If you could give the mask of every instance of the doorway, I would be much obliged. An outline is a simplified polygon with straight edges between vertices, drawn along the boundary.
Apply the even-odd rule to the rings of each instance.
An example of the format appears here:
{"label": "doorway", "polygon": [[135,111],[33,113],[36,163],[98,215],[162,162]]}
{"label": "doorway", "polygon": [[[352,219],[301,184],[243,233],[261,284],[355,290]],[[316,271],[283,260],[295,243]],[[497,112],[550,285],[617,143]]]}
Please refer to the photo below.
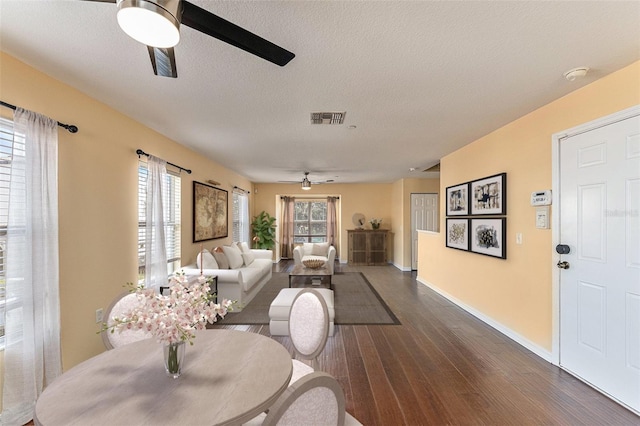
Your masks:
{"label": "doorway", "polygon": [[438,228],[438,194],[430,193],[411,193],[411,241],[412,245],[411,254],[411,270],[417,270],[418,264],[418,230],[425,230],[437,232]]}
{"label": "doorway", "polygon": [[557,359],[561,367],[636,412],[640,412],[640,106],[624,111],[554,136],[554,172],[559,178],[554,183],[554,246],[557,252],[565,252],[556,256],[558,264],[554,279],[557,284],[555,293],[558,307],[556,321],[557,338],[554,343],[557,349]]}

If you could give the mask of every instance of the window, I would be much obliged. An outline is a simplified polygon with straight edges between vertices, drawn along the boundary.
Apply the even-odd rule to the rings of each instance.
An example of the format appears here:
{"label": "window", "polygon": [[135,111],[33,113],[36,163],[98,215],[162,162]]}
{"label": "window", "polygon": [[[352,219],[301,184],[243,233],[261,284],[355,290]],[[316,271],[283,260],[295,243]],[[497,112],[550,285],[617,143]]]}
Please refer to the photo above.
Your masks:
{"label": "window", "polygon": [[307,200],[305,201],[295,201],[294,212],[294,243],[315,242],[326,242],[327,224],[327,202],[319,200]]}
{"label": "window", "polygon": [[[181,181],[180,176],[168,173],[166,181],[163,189],[164,210],[164,224],[168,265],[167,270],[168,275],[173,274],[181,265],[181,249],[180,245],[181,231]],[[148,170],[145,162],[139,162],[138,194],[138,260],[139,282],[144,280],[145,265],[146,211],[146,189]]]}
{"label": "window", "polygon": [[0,347],[4,347],[5,325],[5,308],[13,309],[20,306],[19,298],[6,295],[6,254],[7,232],[9,208],[9,198],[12,158],[16,155],[25,156],[24,135],[14,135],[13,124],[11,120],[0,118]]}
{"label": "window", "polygon": [[248,198],[246,193],[234,190],[232,202],[233,204],[233,242],[249,242],[249,225]]}

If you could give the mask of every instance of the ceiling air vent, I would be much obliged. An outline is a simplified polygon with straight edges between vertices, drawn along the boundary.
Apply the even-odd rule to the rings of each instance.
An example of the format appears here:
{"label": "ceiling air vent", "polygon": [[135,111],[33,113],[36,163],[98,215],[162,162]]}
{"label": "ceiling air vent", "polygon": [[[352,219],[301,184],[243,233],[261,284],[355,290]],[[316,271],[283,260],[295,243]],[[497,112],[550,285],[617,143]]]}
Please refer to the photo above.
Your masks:
{"label": "ceiling air vent", "polygon": [[311,124],[344,124],[344,118],[347,112],[311,112]]}

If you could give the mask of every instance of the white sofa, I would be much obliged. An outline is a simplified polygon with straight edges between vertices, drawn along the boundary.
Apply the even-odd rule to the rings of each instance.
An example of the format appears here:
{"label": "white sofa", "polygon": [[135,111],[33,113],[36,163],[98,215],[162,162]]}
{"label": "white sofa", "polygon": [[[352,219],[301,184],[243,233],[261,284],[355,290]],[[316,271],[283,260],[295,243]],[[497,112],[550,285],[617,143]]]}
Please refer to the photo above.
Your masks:
{"label": "white sofa", "polygon": [[294,247],[293,254],[295,265],[302,265],[304,260],[311,259],[320,259],[325,261],[325,265],[329,270],[332,276],[334,273],[334,265],[336,253],[336,249],[328,243],[302,243],[304,244]]}
{"label": "white sofa", "polygon": [[[182,267],[182,271],[189,276],[200,275],[201,271],[200,266],[202,260],[202,273],[206,276],[218,276],[218,300],[227,299],[238,302],[233,307],[234,311],[241,311],[255,296],[259,291],[272,277],[273,251],[269,250],[250,249],[246,246],[246,252],[241,252],[242,263],[238,266],[238,261],[232,252],[231,245],[223,247],[225,257],[233,268],[228,269],[220,267],[215,259],[220,257],[224,253],[215,253],[216,257],[206,249],[199,254],[196,263]],[[235,264],[231,261],[231,257],[235,259]]]}

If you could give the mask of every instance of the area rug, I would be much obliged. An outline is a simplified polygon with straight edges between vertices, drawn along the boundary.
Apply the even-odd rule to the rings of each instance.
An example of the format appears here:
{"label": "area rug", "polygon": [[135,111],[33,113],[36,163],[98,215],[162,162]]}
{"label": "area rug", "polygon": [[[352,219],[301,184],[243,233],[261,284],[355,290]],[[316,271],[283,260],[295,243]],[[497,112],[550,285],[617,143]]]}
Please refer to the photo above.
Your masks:
{"label": "area rug", "polygon": [[[336,273],[332,279],[334,294],[335,324],[349,325],[400,324],[397,318],[362,273],[348,272],[346,273]],[[222,325],[236,325],[269,324],[269,318],[268,313],[270,305],[281,289],[288,287],[288,273],[274,273],[272,279],[266,284],[249,304],[240,312],[229,312],[224,319],[217,321]],[[324,284],[321,288],[327,288]],[[310,284],[305,287],[312,287]]]}

